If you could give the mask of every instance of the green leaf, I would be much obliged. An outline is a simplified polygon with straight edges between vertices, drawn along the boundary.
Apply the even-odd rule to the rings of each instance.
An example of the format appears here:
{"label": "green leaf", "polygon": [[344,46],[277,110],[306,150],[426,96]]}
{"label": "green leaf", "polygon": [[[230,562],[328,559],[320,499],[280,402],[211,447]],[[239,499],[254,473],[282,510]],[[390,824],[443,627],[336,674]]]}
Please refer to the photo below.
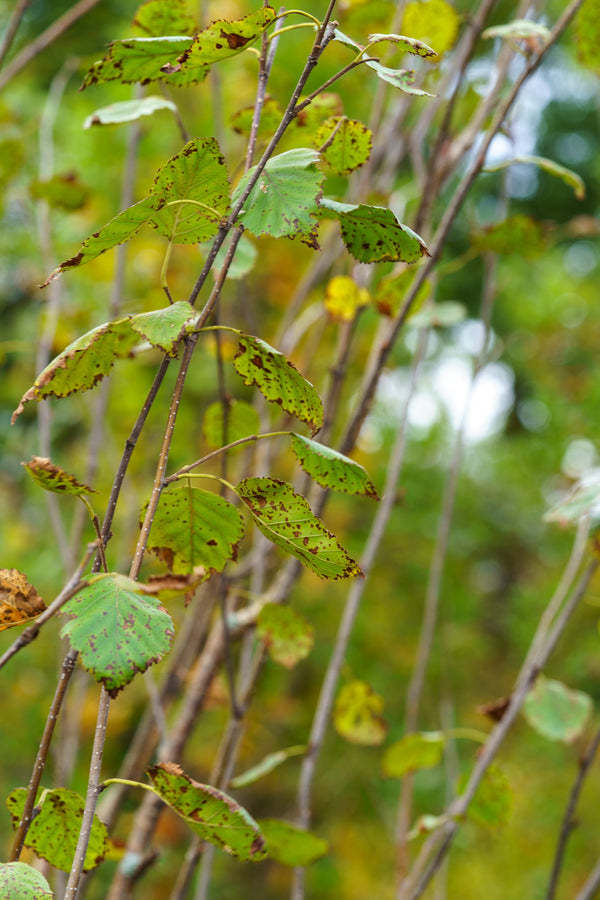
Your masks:
{"label": "green leaf", "polygon": [[193,35],[198,28],[195,19],[188,13],[186,0],[150,0],[138,8],[132,23],[135,28],[148,36],[157,37],[172,35]]}
{"label": "green leaf", "polygon": [[56,493],[76,495],[80,496],[96,492],[87,485],[79,482],[75,477],[58,466],[52,463],[49,458],[33,456],[29,463],[22,463],[34,481],[45,490]]}
{"label": "green leaf", "polygon": [[135,121],[144,116],[149,116],[162,109],[168,109],[175,113],[178,109],[173,102],[160,96],[147,96],[139,99],[117,102],[96,110],[86,118],[83,125],[84,129],[99,125],[121,124]]}
{"label": "green leaf", "polygon": [[157,228],[162,235],[177,243],[197,243],[207,240],[217,232],[220,221],[229,213],[229,183],[224,159],[215,138],[202,139],[197,138],[190,141],[162,167],[158,170],[152,190],[152,195],[160,199],[160,208],[149,224]]}
{"label": "green leaf", "polygon": [[14,900],[52,900],[54,895],[48,883],[42,874],[32,867],[22,862],[0,863],[0,896]]}
{"label": "green leaf", "polygon": [[72,172],[57,174],[49,179],[34,179],[30,184],[29,189],[33,198],[43,200],[52,208],[64,210],[71,212],[82,209],[88,202],[90,195],[90,189],[80,181],[77,175]]}
{"label": "green leaf", "polygon": [[532,259],[541,255],[546,249],[547,244],[542,226],[538,221],[525,215],[517,214],[487,228],[477,233],[473,233],[470,238],[473,249],[480,253],[491,252],[503,255],[516,254],[527,259]]}
{"label": "green leaf", "polygon": [[316,133],[313,140],[323,157],[336,174],[348,174],[358,168],[366,162],[370,156],[372,144],[372,131],[360,121],[341,116],[334,116],[325,120]]}
{"label": "green leaf", "polygon": [[593,709],[592,699],[586,693],[571,690],[560,682],[539,676],[527,696],[523,708],[523,713],[530,726],[540,734],[551,740],[571,743],[578,739],[584,731]]}
{"label": "green leaf", "polygon": [[502,170],[516,164],[528,164],[535,165],[552,175],[560,179],[573,189],[575,195],[578,200],[584,200],[586,195],[585,184],[582,178],[574,171],[552,160],[542,157],[531,155],[520,155],[493,165],[486,166],[484,172],[493,172]]}
{"label": "green leaf", "polygon": [[368,40],[369,44],[375,44],[381,42],[390,42],[396,44],[399,51],[416,55],[424,59],[433,59],[438,56],[437,52],[426,44],[417,39],[396,34],[381,34],[377,33],[369,35]]}
{"label": "green leaf", "polygon": [[83,81],[82,89],[94,84],[115,80],[125,84],[139,82],[143,85],[158,79],[164,79],[171,84],[186,83],[166,76],[161,67],[173,63],[182,53],[190,48],[193,38],[186,36],[168,36],[161,37],[135,38],[111,42],[108,46],[108,52],[102,60],[94,64],[86,74]]}
{"label": "green leaf", "polygon": [[382,716],[384,705],[383,698],[373,690],[369,684],[360,680],[354,680],[343,686],[336,699],[333,717],[334,726],[338,734],[350,742],[366,746],[373,746],[380,745],[385,739],[387,732],[387,725]]}
{"label": "green leaf", "polygon": [[136,334],[132,331],[129,318],[126,318],[98,326],[79,338],[53,359],[37,377],[33,385],[23,396],[12,418],[13,423],[24,408],[24,404],[32,400],[40,400],[49,396],[64,397],[75,392],[83,392],[92,388],[109,373],[116,359],[127,356],[138,339]]}
{"label": "green leaf", "polygon": [[308,656],[313,646],[313,629],[306,619],[288,606],[283,606],[279,604],[267,603],[261,610],[257,619],[257,637],[264,642],[272,659],[287,668],[292,668],[302,659]]}
{"label": "green leaf", "polygon": [[[512,790],[506,774],[498,767],[492,764],[484,775],[470,804],[466,814],[467,819],[481,825],[492,827],[506,825],[509,819],[512,808]],[[463,793],[470,776],[466,773],[459,781],[457,789],[458,794]]]}
{"label": "green leaf", "polygon": [[570,490],[565,498],[549,510],[544,516],[544,522],[556,522],[562,525],[576,524],[583,516],[591,514],[596,521],[600,515],[600,485],[596,484],[586,485],[579,483]]}
{"label": "green leaf", "polygon": [[305,745],[294,745],[294,746],[268,754],[259,763],[232,779],[229,786],[237,789],[254,783],[277,768],[284,762],[291,757],[301,755],[305,753],[307,748]]}
{"label": "green leaf", "polygon": [[515,40],[536,38],[535,39],[541,40],[545,43],[551,35],[550,29],[543,25],[530,20],[516,19],[508,23],[491,27],[482,32],[482,38],[498,38]]}
{"label": "green leaf", "polygon": [[414,86],[415,84],[416,76],[414,71],[403,69],[394,69],[387,67],[376,61],[369,61],[365,64],[374,71],[379,78],[406,93],[419,96],[435,96],[430,93],[420,88]]}
{"label": "green leaf", "polygon": [[[226,278],[233,280],[237,280],[243,278],[253,269],[257,256],[257,249],[249,239],[242,235],[238,241],[233,259],[229,267]],[[214,264],[211,271],[215,279],[225,262],[231,241],[231,235],[224,242],[222,246],[216,255]]]}
{"label": "green leaf", "polygon": [[[25,846],[34,850],[37,855],[62,871],[69,872],[72,866],[81,826],[85,802],[80,795],[64,788],[39,791],[35,802],[40,811],[34,816],[25,839]],[[95,814],[94,816],[88,848],[85,856],[84,871],[90,871],[101,863],[108,849],[108,836],[106,827]],[[13,828],[17,828],[22,817],[28,792],[25,788],[16,788],[8,797],[6,803],[12,820]]]}
{"label": "green leaf", "polygon": [[[318,203],[324,174],[317,169],[316,164],[320,157],[316,150],[301,148],[288,151],[271,158],[245,202],[244,206],[237,219],[255,236],[266,234],[276,237],[300,235],[311,242],[316,226],[315,216],[318,212]],[[252,168],[240,181],[233,194],[232,201],[234,206],[254,173]]]}
{"label": "green leaf", "polygon": [[291,437],[292,448],[295,455],[304,470],[322,486],[352,494],[363,494],[379,500],[377,492],[363,467],[346,456],[324,445],[294,433]]}
{"label": "green leaf", "polygon": [[577,55],[581,63],[593,70],[596,74],[600,74],[600,20],[598,0],[587,0],[578,12],[575,22],[575,38],[577,49]]}
{"label": "green leaf", "polygon": [[91,576],[87,585],[62,607],[60,614],[75,616],[61,629],[61,637],[68,637],[72,647],[80,652],[82,663],[97,681],[103,684],[112,697],[132,681],[135,675],[161,659],[168,651],[173,637],[172,622],[168,613],[155,598],[143,595],[136,581],[116,573]]}
{"label": "green leaf", "polygon": [[306,866],[328,853],[329,849],[328,842],[312,833],[285,821],[271,818],[257,820],[266,842],[266,846],[269,857],[284,865],[293,866]]}
{"label": "green leaf", "polygon": [[[283,116],[284,112],[278,101],[268,96],[264,102],[261,113],[258,130],[258,137],[263,138],[268,135],[272,135],[280,123]],[[252,123],[254,115],[254,105],[243,108],[235,112],[230,119],[230,123],[234,131],[246,137],[250,135]]]}
{"label": "green leaf", "polygon": [[93,260],[108,250],[131,239],[145,224],[150,224],[162,204],[160,198],[152,195],[125,209],[112,219],[98,231],[84,241],[78,253],[73,257],[61,263],[59,267],[52,272],[42,286],[45,286],[68,269],[80,266]]}
{"label": "green leaf", "polygon": [[225,419],[223,406],[222,402],[215,402],[206,409],[202,427],[204,438],[209,446],[215,449],[227,444],[255,434],[260,430],[260,418],[256,410],[249,404],[243,401],[229,400],[227,406],[227,415]]}
{"label": "green leaf", "polygon": [[246,385],[256,386],[267,400],[278,404],[286,412],[306,423],[314,434],[321,426],[323,421],[323,407],[319,396],[313,385],[305,379],[292,363],[281,353],[259,338],[240,333],[238,350],[234,359],[234,366]]}
{"label": "green leaf", "polygon": [[237,493],[249,509],[259,530],[277,546],[298,559],[322,578],[335,579],[351,577],[362,574],[360,569],[334,537],[312,512],[305,498],[295,493],[290,484],[269,478],[249,478],[239,482],[235,489]]}
{"label": "green leaf", "polygon": [[149,550],[166,562],[170,570],[176,573],[191,573],[199,566],[204,566],[208,578],[211,572],[221,572],[229,560],[235,559],[237,547],[244,534],[244,523],[239,511],[230,503],[215,493],[195,487],[192,478],[185,478],[163,490],[151,528],[148,541]]}
{"label": "green leaf", "polygon": [[212,786],[198,783],[185,774],[177,764],[166,762],[150,767],[146,771],[161,799],[186,821],[190,828],[204,840],[217,846],[241,860],[258,861],[266,857],[265,842],[258,825],[246,810],[230,797]]}
{"label": "green leaf", "polygon": [[430,255],[424,241],[406,225],[400,223],[390,209],[370,206],[340,203],[329,198],[321,198],[320,206],[325,216],[339,218],[342,237],[347,248],[354,258],[361,262],[403,261],[409,263],[417,262],[421,257]]}
{"label": "green leaf", "polygon": [[230,57],[238,54],[254,43],[273,22],[276,14],[271,7],[266,6],[237,21],[217,20],[197,34],[192,43],[178,58],[174,65],[168,65],[163,69],[167,74],[176,76],[177,80],[173,83],[192,83],[202,80],[212,65]]}
{"label": "green leaf", "polygon": [[136,315],[131,318],[131,326],[134,331],[146,340],[153,346],[162,350],[170,356],[175,357],[180,339],[194,330],[194,324],[197,319],[197,311],[186,301],[178,301],[166,308]]}
{"label": "green leaf", "polygon": [[409,733],[386,749],[382,763],[385,776],[396,778],[402,778],[408,773],[437,766],[441,762],[445,745],[445,738],[442,732]]}

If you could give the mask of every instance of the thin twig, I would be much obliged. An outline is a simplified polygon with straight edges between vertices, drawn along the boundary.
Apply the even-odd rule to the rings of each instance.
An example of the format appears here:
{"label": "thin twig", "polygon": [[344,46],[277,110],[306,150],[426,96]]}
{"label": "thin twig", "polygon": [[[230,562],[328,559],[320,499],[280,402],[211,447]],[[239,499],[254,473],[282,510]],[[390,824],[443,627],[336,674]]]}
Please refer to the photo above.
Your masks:
{"label": "thin twig", "polygon": [[600,743],[600,729],[599,727],[579,763],[577,775],[572,788],[564,814],[558,839],[546,896],[546,900],[554,900],[569,838],[575,825],[574,814],[584,783],[596,756]]}
{"label": "thin twig", "polygon": [[66,692],[79,653],[74,650],[70,650],[63,660],[62,669],[51,706],[49,710],[29,785],[21,819],[14,840],[10,861],[17,861],[21,854],[28,830],[32,820],[32,814],[35,804],[36,797],[43,773],[54,731]]}
{"label": "thin twig", "polygon": [[597,892],[600,887],[600,859],[596,864],[589,877],[582,888],[575,897],[575,900],[593,900],[597,896]]}
{"label": "thin twig", "polygon": [[440,255],[451,227],[484,163],[490,144],[499,130],[525,82],[539,66],[548,51],[557,42],[584,0],[574,0],[557,21],[545,44],[531,59],[515,82],[499,108],[482,140],[478,150],[453,194],[442,217],[429,248],[430,256],[418,269],[405,297],[404,301],[395,318],[389,333],[382,342],[377,358],[366,373],[354,413],[347,428],[341,446],[341,452],[348,454],[354,446],[363,422],[370,408],[381,373],[422,285],[429,276]]}
{"label": "thin twig", "polygon": [[[417,900],[421,896],[448,852],[482,778],[496,756],[504,740],[508,734],[538,673],[547,661],[573,613],[583,597],[593,576],[600,565],[600,560],[593,559],[581,575],[561,613],[557,618],[544,647],[534,659],[521,669],[508,706],[501,720],[493,730],[478,759],[463,793],[451,803],[445,814],[446,823],[426,840],[413,867],[398,896],[398,900]],[[536,641],[536,633],[532,643]]]}
{"label": "thin twig", "polygon": [[[461,420],[455,434],[454,443],[442,500],[435,541],[426,585],[423,615],[416,656],[406,695],[405,734],[411,734],[417,730],[419,709],[438,619],[442,581],[453,517],[457,487],[463,460],[466,428],[477,377],[487,360],[491,321],[491,314],[495,293],[497,260],[488,254],[485,259],[485,273],[480,318],[484,326],[484,334],[462,413]],[[407,836],[410,825],[412,802],[413,778],[403,779],[399,806],[397,839],[398,871],[402,878],[406,873],[407,855]]]}
{"label": "thin twig", "polygon": [[[426,351],[427,333],[422,332],[413,362],[408,393],[403,414],[399,421],[394,445],[390,456],[383,495],[372,524],[368,539],[360,561],[360,566],[366,577],[354,581],[349,590],[334,645],[313,718],[307,751],[302,764],[297,796],[297,821],[300,826],[306,828],[310,822],[310,803],[315,771],[325,737],[341,669],[350,637],[368,580],[368,576],[380,547],[383,535],[396,500],[397,485],[404,459],[407,437],[408,409],[416,387],[419,370]],[[291,895],[292,900],[301,900],[304,896],[304,869],[296,868]]]}
{"label": "thin twig", "polygon": [[99,0],[81,0],[61,16],[39,36],[20,51],[0,73],[0,91],[4,88],[14,76],[27,66],[35,57],[58,38],[80,18],[101,1]]}
{"label": "thin twig", "polygon": [[104,686],[101,690],[94,741],[91,758],[85,805],[82,818],[82,822],[73,862],[66,888],[64,900],[77,900],[89,841],[93,824],[99,790],[102,761],[110,702],[109,695]]}
{"label": "thin twig", "polygon": [[0,67],[4,63],[4,59],[9,51],[19,26],[27,9],[32,0],[18,0],[11,17],[7,25],[0,47]]}

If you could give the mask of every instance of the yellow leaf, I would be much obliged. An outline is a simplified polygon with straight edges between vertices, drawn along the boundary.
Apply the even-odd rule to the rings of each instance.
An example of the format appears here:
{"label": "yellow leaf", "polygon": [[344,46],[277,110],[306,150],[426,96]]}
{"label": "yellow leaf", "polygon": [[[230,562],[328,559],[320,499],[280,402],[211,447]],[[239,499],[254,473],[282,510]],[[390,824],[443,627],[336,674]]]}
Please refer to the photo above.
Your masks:
{"label": "yellow leaf", "polygon": [[459,17],[452,5],[445,0],[412,0],[406,5],[401,30],[402,34],[427,42],[441,56],[454,45],[458,33]]}
{"label": "yellow leaf", "polygon": [[359,308],[368,305],[370,298],[369,291],[359,288],[353,280],[346,276],[335,276],[327,285],[324,302],[327,310],[332,317],[339,321],[351,321]]}

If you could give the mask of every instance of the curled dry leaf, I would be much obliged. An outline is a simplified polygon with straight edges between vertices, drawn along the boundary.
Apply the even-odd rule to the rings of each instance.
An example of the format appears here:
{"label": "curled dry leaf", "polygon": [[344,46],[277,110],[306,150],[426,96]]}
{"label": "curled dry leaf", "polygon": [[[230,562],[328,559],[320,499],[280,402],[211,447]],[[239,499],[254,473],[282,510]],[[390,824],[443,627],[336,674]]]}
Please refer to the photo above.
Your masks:
{"label": "curled dry leaf", "polygon": [[49,458],[35,456],[27,463],[22,463],[35,482],[45,490],[56,493],[63,493],[77,495],[95,493],[95,491],[87,485],[78,481],[75,477],[52,462]]}
{"label": "curled dry leaf", "polygon": [[170,572],[150,576],[147,583],[139,583],[140,591],[148,595],[155,596],[163,602],[179,594],[185,594],[185,606],[189,605],[196,587],[206,579],[207,571],[204,566],[196,566],[192,573],[178,574]]}
{"label": "curled dry leaf", "polygon": [[43,612],[46,606],[34,587],[30,584],[25,575],[16,569],[0,569],[0,631],[31,620]]}

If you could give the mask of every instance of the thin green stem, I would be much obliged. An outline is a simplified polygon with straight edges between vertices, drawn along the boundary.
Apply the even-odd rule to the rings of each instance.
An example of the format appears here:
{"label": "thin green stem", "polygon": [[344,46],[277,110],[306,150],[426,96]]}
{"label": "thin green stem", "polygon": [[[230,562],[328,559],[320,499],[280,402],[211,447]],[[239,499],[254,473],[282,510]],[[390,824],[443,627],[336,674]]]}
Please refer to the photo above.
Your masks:
{"label": "thin green stem", "polygon": [[290,436],[294,432],[284,431],[275,431],[257,435],[253,435],[238,439],[223,446],[202,457],[194,462],[183,467],[164,480],[164,485],[168,485],[194,469],[230,450],[236,447],[270,438],[284,436]]}
{"label": "thin green stem", "polygon": [[98,787],[99,792],[103,791],[112,784],[119,784],[143,789],[151,792],[159,796],[159,795],[154,786],[141,782],[122,778],[114,777],[103,781]]}
{"label": "thin green stem", "polygon": [[321,28],[322,24],[320,20],[311,14],[306,11],[297,9],[286,9],[285,11],[277,15],[274,19],[274,21],[278,21],[279,19],[284,18],[290,15],[296,14],[308,18],[317,28]]}
{"label": "thin green stem", "polygon": [[287,32],[296,31],[294,30],[309,28],[314,28],[313,24],[309,23],[296,23],[298,24],[286,26],[273,32],[268,38],[269,42]]}

